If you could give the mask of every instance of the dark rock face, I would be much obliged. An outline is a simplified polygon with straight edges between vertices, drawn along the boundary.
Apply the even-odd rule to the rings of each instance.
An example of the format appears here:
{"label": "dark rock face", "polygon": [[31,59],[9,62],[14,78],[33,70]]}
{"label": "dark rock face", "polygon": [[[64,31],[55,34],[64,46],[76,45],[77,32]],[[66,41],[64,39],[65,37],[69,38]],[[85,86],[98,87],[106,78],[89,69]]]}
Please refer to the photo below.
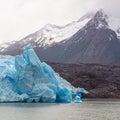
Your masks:
{"label": "dark rock face", "polygon": [[72,64],[63,64],[53,63],[49,63],[54,69],[57,72],[65,79],[69,81],[71,84],[77,87],[82,87],[89,91],[89,94],[84,96],[86,98],[120,98],[120,65],[113,65],[115,66],[92,64],[82,64],[78,65]]}
{"label": "dark rock face", "polygon": [[[119,40],[118,40],[116,35],[113,31],[109,29],[105,29],[101,28],[102,29],[87,29],[87,32],[85,36],[84,33],[84,32],[80,30],[80,31],[71,38],[68,42],[72,41],[72,43],[67,47],[66,54],[70,55],[69,56],[69,59],[68,57],[67,62],[74,63],[99,63],[106,64],[115,63],[119,63],[120,61],[120,54],[119,56],[120,48],[120,44]],[[111,40],[109,42],[109,36],[112,36]]]}

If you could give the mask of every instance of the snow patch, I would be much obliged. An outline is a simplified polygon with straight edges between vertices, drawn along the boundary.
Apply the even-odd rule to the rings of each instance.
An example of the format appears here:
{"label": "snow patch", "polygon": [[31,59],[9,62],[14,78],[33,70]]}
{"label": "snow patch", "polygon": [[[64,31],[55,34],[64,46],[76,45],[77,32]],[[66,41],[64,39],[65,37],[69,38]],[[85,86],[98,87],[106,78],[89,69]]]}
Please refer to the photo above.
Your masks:
{"label": "snow patch", "polygon": [[[83,27],[85,26],[85,24],[91,19],[90,15],[89,18],[87,15],[87,17],[78,21],[75,21],[71,23],[66,25],[67,26],[62,26],[62,27],[50,24],[47,25],[40,30],[34,33],[34,41],[35,41],[33,45],[35,48],[35,46],[40,47],[46,48],[51,46],[56,43],[58,43],[62,41],[64,41],[64,42],[68,40],[68,38],[70,38],[72,36],[79,30]],[[33,37],[32,39],[30,35],[30,39],[28,35],[28,38],[23,39],[24,44],[27,44],[28,42],[29,41],[33,39]]]}

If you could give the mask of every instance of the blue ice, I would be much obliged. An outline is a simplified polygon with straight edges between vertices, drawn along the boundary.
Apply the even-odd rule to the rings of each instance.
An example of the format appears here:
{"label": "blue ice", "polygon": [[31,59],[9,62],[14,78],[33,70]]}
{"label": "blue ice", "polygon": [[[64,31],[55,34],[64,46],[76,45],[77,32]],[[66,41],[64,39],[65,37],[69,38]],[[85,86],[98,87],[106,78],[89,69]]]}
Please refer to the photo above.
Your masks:
{"label": "blue ice", "polygon": [[55,71],[48,65],[44,62],[41,62],[34,51],[31,45],[29,45],[24,48],[23,54],[15,56],[16,57],[8,56],[0,56],[0,102],[47,102],[61,102],[68,103],[72,101],[74,99],[81,100],[81,95],[84,93],[86,93],[86,90],[82,88],[76,88],[73,86],[68,82],[59,76],[59,74],[55,73]]}

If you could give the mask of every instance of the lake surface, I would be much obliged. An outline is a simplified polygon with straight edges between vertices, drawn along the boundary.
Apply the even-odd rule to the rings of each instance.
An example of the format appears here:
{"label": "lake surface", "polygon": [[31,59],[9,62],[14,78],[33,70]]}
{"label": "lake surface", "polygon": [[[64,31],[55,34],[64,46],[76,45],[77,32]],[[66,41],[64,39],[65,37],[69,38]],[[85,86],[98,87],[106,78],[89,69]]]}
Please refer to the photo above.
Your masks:
{"label": "lake surface", "polygon": [[120,120],[120,100],[112,100],[108,99],[100,100],[95,100],[89,99],[87,100],[82,100],[84,101],[80,104],[76,103],[64,104],[52,104],[46,103],[48,104],[42,103],[1,103],[0,106],[0,120]]}

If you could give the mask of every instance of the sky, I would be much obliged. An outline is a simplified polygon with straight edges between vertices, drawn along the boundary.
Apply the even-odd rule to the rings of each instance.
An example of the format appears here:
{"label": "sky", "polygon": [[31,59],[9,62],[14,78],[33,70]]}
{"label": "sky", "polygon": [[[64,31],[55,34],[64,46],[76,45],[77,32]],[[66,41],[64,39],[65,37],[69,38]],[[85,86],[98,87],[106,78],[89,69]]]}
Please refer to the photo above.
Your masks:
{"label": "sky", "polygon": [[77,20],[83,15],[88,12],[92,11],[96,11],[101,8],[105,10],[106,12],[119,20],[120,18],[120,0],[0,0],[0,43],[3,42],[7,42],[17,40],[19,40],[27,35],[36,31],[40,29],[45,25],[51,23],[49,24],[54,24],[62,26],[71,22]]}

